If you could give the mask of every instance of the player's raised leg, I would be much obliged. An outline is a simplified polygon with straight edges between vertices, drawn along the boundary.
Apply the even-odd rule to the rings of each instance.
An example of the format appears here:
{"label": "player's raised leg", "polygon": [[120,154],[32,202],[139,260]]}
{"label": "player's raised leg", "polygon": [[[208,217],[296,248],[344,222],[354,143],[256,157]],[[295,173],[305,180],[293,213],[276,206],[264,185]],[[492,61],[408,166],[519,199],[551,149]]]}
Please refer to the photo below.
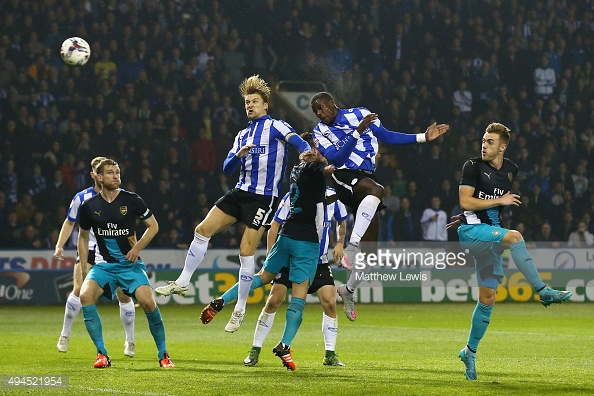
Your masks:
{"label": "player's raised leg", "polygon": [[173,294],[177,294],[183,296],[187,295],[188,287],[191,277],[204,258],[207,251],[210,238],[224,228],[236,222],[236,218],[224,212],[216,206],[213,206],[204,220],[195,228],[194,238],[189,247],[182,272],[175,281],[169,281],[167,285],[155,288],[156,294],[166,296]]}
{"label": "player's raised leg", "polygon": [[572,291],[561,291],[550,288],[543,282],[529,253],[526,248],[525,242],[520,232],[514,230],[510,230],[505,235],[502,241],[503,247],[509,247],[513,260],[517,267],[539,295],[541,303],[546,307],[554,303],[560,303],[569,299],[572,295]]}

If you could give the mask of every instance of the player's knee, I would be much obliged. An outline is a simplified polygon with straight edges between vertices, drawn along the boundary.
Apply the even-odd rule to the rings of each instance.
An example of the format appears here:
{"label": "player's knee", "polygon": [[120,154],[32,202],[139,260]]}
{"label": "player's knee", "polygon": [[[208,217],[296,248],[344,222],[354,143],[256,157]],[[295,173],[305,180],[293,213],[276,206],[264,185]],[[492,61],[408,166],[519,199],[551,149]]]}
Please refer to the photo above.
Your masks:
{"label": "player's knee", "polygon": [[87,294],[89,293],[81,292],[79,298],[80,296],[80,301],[82,306],[85,306],[93,304],[94,302],[91,295]]}
{"label": "player's knee", "polygon": [[331,318],[335,318],[336,316],[336,301],[333,297],[331,300],[323,301],[322,306],[325,315]]}
{"label": "player's knee", "polygon": [[265,308],[265,312],[272,313],[272,312],[276,312],[283,300],[281,296],[274,295],[270,295],[266,302]]}
{"label": "player's knee", "polygon": [[506,233],[504,240],[510,244],[512,244],[518,242],[523,241],[523,237],[521,233],[515,230],[511,230]]}
{"label": "player's knee", "polygon": [[383,186],[377,184],[371,189],[370,194],[380,199],[382,199],[384,195],[385,191]]}
{"label": "player's knee", "polygon": [[496,293],[493,293],[492,297],[491,295],[483,297],[478,301],[481,303],[489,306],[493,306],[495,304],[496,298]]}
{"label": "player's knee", "polygon": [[123,304],[127,304],[131,302],[132,301],[131,297],[126,295],[122,292],[118,290],[117,295],[118,301]]}
{"label": "player's knee", "polygon": [[147,302],[139,302],[139,303],[142,308],[144,312],[149,313],[154,312],[156,308],[156,304],[154,301],[151,301]]}
{"label": "player's knee", "polygon": [[258,275],[263,285],[265,285],[269,283],[273,280],[276,275],[269,272],[263,269],[261,269],[258,273]]}

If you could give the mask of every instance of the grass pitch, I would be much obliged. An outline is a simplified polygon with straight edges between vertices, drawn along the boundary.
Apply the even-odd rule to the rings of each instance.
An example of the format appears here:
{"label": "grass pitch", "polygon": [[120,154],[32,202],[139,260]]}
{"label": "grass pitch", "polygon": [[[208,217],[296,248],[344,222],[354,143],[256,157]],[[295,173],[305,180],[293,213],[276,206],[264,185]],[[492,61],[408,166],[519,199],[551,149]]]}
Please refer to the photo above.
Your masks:
{"label": "grass pitch", "polygon": [[321,307],[309,303],[306,307],[303,323],[292,347],[297,370],[289,373],[270,351],[279,340],[284,326],[285,304],[279,309],[274,326],[264,346],[257,367],[244,367],[243,362],[251,345],[255,323],[262,306],[248,306],[248,316],[239,332],[229,334],[223,330],[232,310],[228,306],[208,325],[202,325],[198,318],[201,306],[161,306],[170,355],[177,368],[168,370],[159,368],[155,347],[142,310],[137,309],[136,330],[136,357],[128,358],[123,355],[124,330],[120,322],[117,304],[99,306],[106,342],[112,362],[110,369],[93,369],[95,349],[85,329],[81,314],[74,325],[68,353],[58,353],[55,345],[61,329],[63,306],[0,306],[0,344],[3,357],[0,361],[0,375],[36,376],[43,375],[60,375],[69,377],[69,387],[57,389],[1,385],[0,394],[84,395],[90,394],[153,395],[286,395],[432,395],[487,394],[534,395],[549,394],[580,395],[594,393],[594,303],[567,303],[546,309],[537,303],[501,303],[496,305],[490,326],[477,355],[478,381],[466,381],[457,354],[465,344],[474,303],[427,304],[396,304],[358,305],[358,320],[351,324],[340,311],[337,353],[347,367],[326,367],[322,365],[324,345],[321,330]]}

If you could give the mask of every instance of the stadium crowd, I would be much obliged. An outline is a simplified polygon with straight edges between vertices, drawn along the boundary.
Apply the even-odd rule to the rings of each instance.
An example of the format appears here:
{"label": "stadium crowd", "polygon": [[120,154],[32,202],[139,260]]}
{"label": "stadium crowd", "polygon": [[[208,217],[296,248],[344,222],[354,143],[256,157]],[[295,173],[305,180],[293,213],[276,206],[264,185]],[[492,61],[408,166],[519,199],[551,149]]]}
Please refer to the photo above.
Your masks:
{"label": "stadium crowd", "polygon": [[[237,87],[244,77],[259,73],[273,88],[280,80],[315,80],[324,82],[344,107],[363,106],[376,113],[389,129],[419,134],[433,121],[450,124],[451,131],[434,142],[422,145],[382,147],[377,172],[386,189],[381,234],[382,241],[417,241],[448,238],[457,241],[455,234],[433,236],[422,217],[425,210],[458,214],[458,185],[461,167],[467,158],[480,156],[480,132],[491,122],[501,122],[513,130],[507,156],[520,167],[512,192],[521,195],[523,205],[504,210],[505,225],[519,230],[526,240],[592,246],[594,229],[594,3],[590,1],[555,0],[349,0],[259,0],[235,3],[204,0],[123,0],[52,1],[0,0],[0,165],[0,248],[53,249],[72,194],[91,185],[90,160],[99,154],[117,160],[122,168],[123,188],[143,195],[162,227],[151,247],[187,248],[192,231],[215,201],[236,183],[235,176],[224,176],[221,166],[237,132],[247,122]],[[68,67],[59,57],[61,41],[72,36],[84,37],[91,45],[92,58],[84,67]],[[242,229],[241,223],[211,238],[212,247],[238,248]],[[291,116],[272,107],[269,114],[292,123]]]}

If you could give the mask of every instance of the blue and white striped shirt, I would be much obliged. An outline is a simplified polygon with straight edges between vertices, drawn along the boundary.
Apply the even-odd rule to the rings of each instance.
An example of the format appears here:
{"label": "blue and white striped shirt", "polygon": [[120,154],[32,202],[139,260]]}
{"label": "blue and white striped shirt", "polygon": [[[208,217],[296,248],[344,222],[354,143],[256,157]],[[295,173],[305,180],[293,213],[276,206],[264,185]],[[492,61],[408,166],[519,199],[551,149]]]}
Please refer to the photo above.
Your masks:
{"label": "blue and white striped shirt", "polygon": [[[301,152],[309,149],[309,145],[296,135],[294,130],[286,121],[272,119],[268,114],[249,122],[247,127],[239,132],[236,137],[233,146],[228,155],[223,167],[224,173],[232,173],[240,163],[239,181],[235,187],[248,192],[262,195],[278,197],[286,168],[286,158],[288,150],[287,141],[297,146]],[[256,146],[251,148],[246,156],[239,159],[235,157],[242,147],[248,144],[252,144]]]}
{"label": "blue and white striped shirt", "polygon": [[[325,205],[324,216],[324,222],[322,236],[320,242],[320,256],[317,264],[328,264],[328,250],[330,238],[331,225],[333,217],[338,222],[346,220],[348,217],[347,209],[341,201],[337,200],[329,205]],[[282,199],[274,216],[274,220],[281,224],[284,223],[290,214],[290,194],[288,191]],[[332,187],[326,186],[326,197],[336,194],[335,190]]]}
{"label": "blue and white striped shirt", "polygon": [[[67,214],[67,219],[74,223],[78,222],[80,215],[80,208],[83,202],[88,199],[98,194],[94,189],[94,187],[90,187],[77,193],[73,198],[70,204]],[[89,250],[93,250],[96,251],[96,238],[91,228],[89,235]],[[97,252],[95,256],[97,263],[97,258],[101,259],[101,257]]]}
{"label": "blue and white striped shirt", "polygon": [[409,144],[417,142],[416,135],[390,131],[385,128],[378,119],[374,122],[356,139],[352,136],[363,119],[370,111],[365,108],[360,107],[348,109],[339,109],[332,126],[319,121],[312,133],[317,149],[338,169],[346,169],[375,171],[375,165],[378,148],[378,141],[389,144]]}

